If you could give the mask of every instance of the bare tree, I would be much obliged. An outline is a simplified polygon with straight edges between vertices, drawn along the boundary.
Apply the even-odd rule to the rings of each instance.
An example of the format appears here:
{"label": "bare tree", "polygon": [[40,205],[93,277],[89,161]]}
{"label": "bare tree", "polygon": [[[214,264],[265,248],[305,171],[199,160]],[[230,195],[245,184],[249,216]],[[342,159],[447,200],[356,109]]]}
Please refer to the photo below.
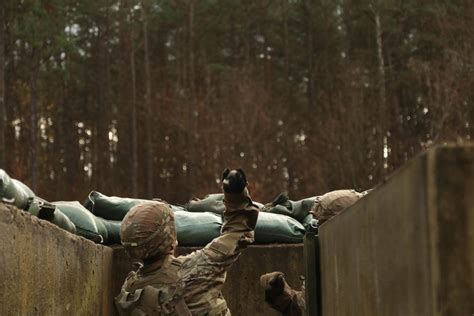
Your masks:
{"label": "bare tree", "polygon": [[197,106],[196,94],[195,59],[194,51],[195,49],[195,10],[196,0],[190,0],[188,4],[188,53],[189,59],[188,63],[189,67],[189,98],[188,102],[189,106],[188,117],[188,132],[187,145],[189,153],[188,158],[188,168],[187,172],[188,178],[188,185],[190,189],[190,194],[194,194],[196,183],[196,169],[197,152],[196,148],[197,120],[196,114],[198,114],[196,106]]}
{"label": "bare tree", "polygon": [[307,58],[308,80],[307,84],[308,86],[307,91],[309,109],[314,109],[315,102],[314,81],[314,74],[313,76],[314,68],[314,42],[313,44],[314,38],[313,13],[313,0],[304,0],[303,2],[306,15],[306,34]]}
{"label": "bare tree", "polygon": [[133,28],[130,35],[130,70],[132,90],[131,111],[131,121],[132,126],[131,130],[132,154],[132,193],[135,198],[138,194],[138,147],[137,112],[137,93],[136,84],[135,51],[135,41]]}
{"label": "bare tree", "polygon": [[382,27],[380,17],[380,6],[378,0],[375,0],[375,2],[370,4],[373,15],[375,27],[375,36],[377,53],[378,79],[378,111],[376,129],[377,127],[377,152],[376,157],[380,157],[377,161],[379,169],[379,173],[380,179],[383,179],[385,172],[385,157],[384,155],[386,135],[385,119],[386,107],[385,71],[385,62],[383,52]]}
{"label": "bare tree", "polygon": [[[34,190],[36,190],[37,180],[37,133],[38,111],[38,107],[37,100],[38,102],[37,79],[37,72],[39,67],[34,66],[31,70],[30,81],[31,98],[30,103],[30,140],[29,163],[29,173],[31,177],[30,187]],[[32,59],[33,61],[35,57],[35,51],[33,48]],[[34,65],[37,63],[33,63]]]}
{"label": "bare tree", "polygon": [[5,152],[5,137],[6,123],[5,98],[5,39],[6,41],[5,35],[6,31],[5,26],[5,9],[2,7],[0,7],[0,168],[5,168],[6,161]]}
{"label": "bare tree", "polygon": [[149,5],[148,1],[144,0],[141,3],[142,7],[143,31],[144,42],[143,40],[144,50],[144,70],[145,92],[146,125],[146,149],[147,153],[146,157],[147,165],[147,196],[152,198],[154,187],[154,160],[153,137],[153,132],[152,128],[153,124],[153,117],[151,99],[151,78],[150,59],[149,52],[148,29],[148,19]]}

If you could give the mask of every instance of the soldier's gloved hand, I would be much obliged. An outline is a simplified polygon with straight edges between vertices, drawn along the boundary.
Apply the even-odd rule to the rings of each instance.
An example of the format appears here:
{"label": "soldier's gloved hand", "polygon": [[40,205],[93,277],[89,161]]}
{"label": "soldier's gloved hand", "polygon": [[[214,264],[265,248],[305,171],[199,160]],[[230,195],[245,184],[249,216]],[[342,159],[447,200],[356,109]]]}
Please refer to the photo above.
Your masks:
{"label": "soldier's gloved hand", "polygon": [[279,296],[283,292],[285,285],[285,281],[284,274],[281,272],[272,272],[262,275],[260,278],[260,282],[261,286],[265,289],[266,295],[267,296],[273,298],[275,298]]}
{"label": "soldier's gloved hand", "polygon": [[302,294],[302,292],[296,291],[291,288],[286,281],[283,272],[273,272],[265,274],[260,277],[260,284],[265,290],[265,301],[274,309],[280,312],[284,316],[300,316],[303,314],[303,310],[300,305],[299,298]]}
{"label": "soldier's gloved hand", "polygon": [[254,205],[250,197],[247,187],[247,180],[244,171],[240,169],[231,170],[227,169],[223,171],[222,180],[222,188],[224,192],[224,200],[225,210],[223,213],[223,225],[221,229],[221,234],[233,232],[236,233],[240,233],[239,247],[243,247],[254,242],[254,232],[258,216],[258,207]]}
{"label": "soldier's gloved hand", "polygon": [[247,185],[247,182],[245,174],[243,170],[239,168],[240,169],[229,170],[231,169],[226,168],[223,173],[222,178],[222,187],[225,193],[240,193],[244,190]]}

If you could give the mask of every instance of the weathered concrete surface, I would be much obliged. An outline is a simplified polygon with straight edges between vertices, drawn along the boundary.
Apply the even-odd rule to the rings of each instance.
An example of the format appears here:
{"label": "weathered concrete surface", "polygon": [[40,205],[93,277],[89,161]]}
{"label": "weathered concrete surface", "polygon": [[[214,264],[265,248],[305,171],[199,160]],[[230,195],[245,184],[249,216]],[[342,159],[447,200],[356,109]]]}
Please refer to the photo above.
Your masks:
{"label": "weathered concrete surface", "polygon": [[[285,273],[288,282],[294,287],[300,289],[302,282],[298,277],[304,274],[303,269],[303,248],[302,244],[297,244],[293,245],[277,245],[251,246],[241,255],[239,259],[231,268],[227,275],[227,279],[223,289],[223,294],[226,299],[233,316],[264,316],[281,315],[273,310],[265,303],[264,292],[259,284],[259,278],[261,274],[273,271],[281,271]],[[125,277],[132,268],[130,260],[121,247],[114,247],[114,271],[118,275],[114,290],[117,294]],[[198,248],[178,247],[178,255],[190,253]]]}
{"label": "weathered concrete surface", "polygon": [[353,206],[320,227],[323,315],[474,315],[474,147],[458,147],[448,146],[435,148],[413,160],[383,185],[372,192]]}
{"label": "weathered concrete surface", "polygon": [[[121,247],[108,247],[97,245],[81,237],[73,235],[45,221],[39,219],[17,209],[0,203],[0,315],[116,315],[112,300],[118,293],[125,277],[132,268],[130,260]],[[271,246],[254,246],[247,249],[230,271],[224,289],[224,294],[232,311],[232,315],[277,315],[264,303],[264,293],[259,284],[259,276],[264,273],[276,270],[283,271],[292,285],[300,287],[301,283],[298,277],[303,274],[303,245],[273,245]],[[183,254],[196,250],[195,248],[179,248],[178,253]]]}
{"label": "weathered concrete surface", "polygon": [[113,294],[111,290],[114,276],[111,268],[113,255],[112,249],[92,243],[82,238],[68,233],[47,222],[36,218],[15,208],[0,203],[0,315],[109,315],[113,313]]}

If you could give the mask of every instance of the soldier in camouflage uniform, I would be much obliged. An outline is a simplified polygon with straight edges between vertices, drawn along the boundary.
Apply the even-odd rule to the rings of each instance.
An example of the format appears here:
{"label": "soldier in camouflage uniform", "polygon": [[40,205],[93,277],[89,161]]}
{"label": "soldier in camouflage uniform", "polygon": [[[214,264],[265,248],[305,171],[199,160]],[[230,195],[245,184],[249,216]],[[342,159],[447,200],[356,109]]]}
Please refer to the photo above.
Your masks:
{"label": "soldier in camouflage uniform", "polygon": [[[305,308],[305,286],[303,285],[300,291],[294,290],[286,281],[283,272],[272,272],[260,276],[260,285],[265,289],[265,300],[272,308],[278,311],[284,316],[298,316],[303,315]],[[359,193],[354,190],[336,190],[317,197],[315,204],[310,212],[318,223],[317,226],[327,221],[337,215],[346,208],[352,205],[356,202],[368,192]]]}
{"label": "soldier in camouflage uniform", "polygon": [[145,203],[133,207],[123,220],[121,230],[122,243],[132,258],[142,260],[144,265],[137,271],[129,274],[116,301],[116,305],[120,315],[231,315],[221,291],[226,277],[226,272],[237,259],[244,248],[254,241],[254,230],[258,215],[258,208],[253,204],[246,187],[247,183],[245,175],[241,169],[231,171],[226,168],[222,180],[226,209],[223,215],[224,219],[220,237],[215,239],[202,249],[185,256],[175,257],[173,254],[177,243],[173,212],[167,204],[156,202]]}

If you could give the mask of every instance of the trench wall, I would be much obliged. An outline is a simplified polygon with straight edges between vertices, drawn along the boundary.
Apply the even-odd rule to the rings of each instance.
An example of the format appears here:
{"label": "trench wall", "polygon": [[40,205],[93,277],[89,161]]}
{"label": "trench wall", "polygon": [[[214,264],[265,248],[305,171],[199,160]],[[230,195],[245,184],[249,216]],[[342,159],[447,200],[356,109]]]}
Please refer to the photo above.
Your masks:
{"label": "trench wall", "polygon": [[411,161],[385,183],[338,216],[321,226],[319,231],[321,264],[322,309],[324,315],[474,315],[474,147],[445,146],[433,149]]}
{"label": "trench wall", "polygon": [[[0,315],[116,315],[113,303],[113,299],[118,293],[125,277],[132,268],[131,261],[121,247],[108,247],[95,244],[81,237],[69,233],[45,221],[41,220],[13,207],[0,203]],[[223,291],[233,315],[277,315],[264,303],[264,294],[258,283],[260,274],[276,270],[283,271],[292,285],[301,286],[299,276],[303,274],[303,245],[269,245],[249,247],[229,271],[228,278]],[[181,254],[188,253],[196,249],[180,247],[177,251]]]}

